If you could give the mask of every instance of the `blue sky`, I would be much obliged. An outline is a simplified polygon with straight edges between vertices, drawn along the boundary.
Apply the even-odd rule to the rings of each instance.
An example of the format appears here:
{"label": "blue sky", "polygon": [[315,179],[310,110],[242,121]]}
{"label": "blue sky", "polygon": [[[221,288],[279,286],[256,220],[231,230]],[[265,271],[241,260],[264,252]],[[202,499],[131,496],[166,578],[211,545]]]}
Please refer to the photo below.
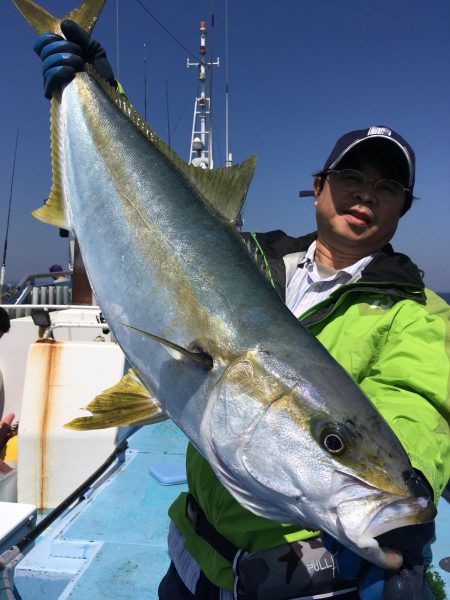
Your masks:
{"label": "blue sky", "polygon": [[[402,221],[393,242],[396,250],[407,253],[425,272],[426,283],[438,291],[450,291],[450,136],[450,4],[445,0],[281,0],[228,0],[230,145],[235,163],[255,152],[258,164],[245,209],[245,228],[260,231],[282,229],[294,236],[315,229],[312,199],[300,199],[297,191],[311,187],[311,173],[321,167],[336,139],[346,131],[385,123],[408,139],[417,154],[416,195],[420,198]],[[209,50],[214,42],[214,58],[220,56],[221,66],[214,69],[215,164],[222,167],[225,155],[224,112],[225,69],[225,0],[158,0],[108,0],[92,37],[103,43],[116,73],[134,106],[144,114],[144,55],[147,75],[147,119],[158,134],[167,139],[167,87],[172,147],[187,160],[196,87],[196,70],[185,67],[188,54],[143,10],[143,4],[184,46],[196,54],[199,47],[198,23],[203,19],[210,29],[212,4],[215,10],[215,36],[208,35]],[[51,179],[49,140],[49,104],[43,97],[39,61],[31,49],[36,36],[10,0],[0,2],[0,63],[2,86],[0,113],[0,253],[3,249],[16,132],[20,125],[7,261],[7,280],[17,279],[29,272],[45,271],[54,262],[67,266],[67,247],[54,228],[36,221],[30,214],[48,195]],[[78,0],[42,0],[41,4],[51,13],[61,15],[76,6]]]}

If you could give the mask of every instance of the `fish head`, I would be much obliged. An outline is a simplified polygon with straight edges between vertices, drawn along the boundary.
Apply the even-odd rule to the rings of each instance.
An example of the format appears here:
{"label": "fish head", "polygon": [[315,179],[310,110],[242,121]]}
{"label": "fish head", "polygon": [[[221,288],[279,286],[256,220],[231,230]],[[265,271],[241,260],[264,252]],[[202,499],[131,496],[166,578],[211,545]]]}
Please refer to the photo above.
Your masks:
{"label": "fish head", "polygon": [[239,357],[226,368],[215,386],[209,409],[204,415],[202,427],[208,459],[219,478],[242,506],[263,517],[326,532],[365,559],[384,568],[399,568],[402,560],[401,553],[381,549],[375,537],[399,527],[426,522],[434,518],[436,509],[426,490],[419,486],[406,453],[394,433],[371,403],[345,373],[333,371],[333,381],[328,380],[326,363],[321,378],[323,382],[302,379],[273,354],[257,350]]}

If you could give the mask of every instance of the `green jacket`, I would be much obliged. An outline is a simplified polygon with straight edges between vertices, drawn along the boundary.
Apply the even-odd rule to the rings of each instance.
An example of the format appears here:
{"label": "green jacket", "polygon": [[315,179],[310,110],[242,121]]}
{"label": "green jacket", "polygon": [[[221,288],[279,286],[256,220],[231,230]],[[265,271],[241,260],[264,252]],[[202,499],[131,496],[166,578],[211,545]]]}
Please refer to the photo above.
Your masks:
{"label": "green jacket", "polygon": [[[407,256],[394,252],[389,244],[368,265],[358,279],[338,288],[327,299],[308,310],[300,319],[346,370],[376,406],[395,432],[407,452],[414,467],[423,473],[433,489],[437,501],[450,476],[450,306],[430,290],[425,289],[420,272]],[[257,551],[291,541],[313,537],[315,533],[267,520],[254,515],[239,505],[223,487],[204,458],[190,444],[187,453],[187,470],[189,489],[205,512],[207,518],[221,533],[238,547],[250,551]],[[263,234],[244,234],[247,245],[283,300],[285,296],[286,268],[297,263],[315,238],[315,234],[293,239],[280,230]],[[170,508],[169,515],[184,536],[186,548],[197,561],[208,578],[219,587],[232,589],[232,572],[230,564],[196,534],[185,516],[185,494],[181,494]]]}

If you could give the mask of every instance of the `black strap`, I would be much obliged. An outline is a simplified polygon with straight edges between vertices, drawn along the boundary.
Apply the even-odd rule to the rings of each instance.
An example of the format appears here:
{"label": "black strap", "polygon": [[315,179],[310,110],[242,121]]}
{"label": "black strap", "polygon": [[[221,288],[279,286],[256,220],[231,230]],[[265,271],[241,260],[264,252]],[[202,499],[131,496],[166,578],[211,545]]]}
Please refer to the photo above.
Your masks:
{"label": "black strap", "polygon": [[187,518],[194,528],[195,532],[211,545],[216,551],[232,564],[237,553],[240,549],[218,532],[212,524],[207,519],[203,511],[195,499],[189,492],[186,499],[186,508],[185,513]]}

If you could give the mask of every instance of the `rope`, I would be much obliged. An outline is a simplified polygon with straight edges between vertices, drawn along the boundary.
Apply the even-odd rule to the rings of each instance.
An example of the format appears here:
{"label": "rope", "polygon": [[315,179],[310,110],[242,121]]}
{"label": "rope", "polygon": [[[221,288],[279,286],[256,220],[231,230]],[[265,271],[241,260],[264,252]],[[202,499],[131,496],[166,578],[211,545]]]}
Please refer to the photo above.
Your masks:
{"label": "rope", "polygon": [[196,60],[199,61],[199,57],[188,49],[154,16],[140,0],[135,0],[141,7],[168,35],[181,47]]}

